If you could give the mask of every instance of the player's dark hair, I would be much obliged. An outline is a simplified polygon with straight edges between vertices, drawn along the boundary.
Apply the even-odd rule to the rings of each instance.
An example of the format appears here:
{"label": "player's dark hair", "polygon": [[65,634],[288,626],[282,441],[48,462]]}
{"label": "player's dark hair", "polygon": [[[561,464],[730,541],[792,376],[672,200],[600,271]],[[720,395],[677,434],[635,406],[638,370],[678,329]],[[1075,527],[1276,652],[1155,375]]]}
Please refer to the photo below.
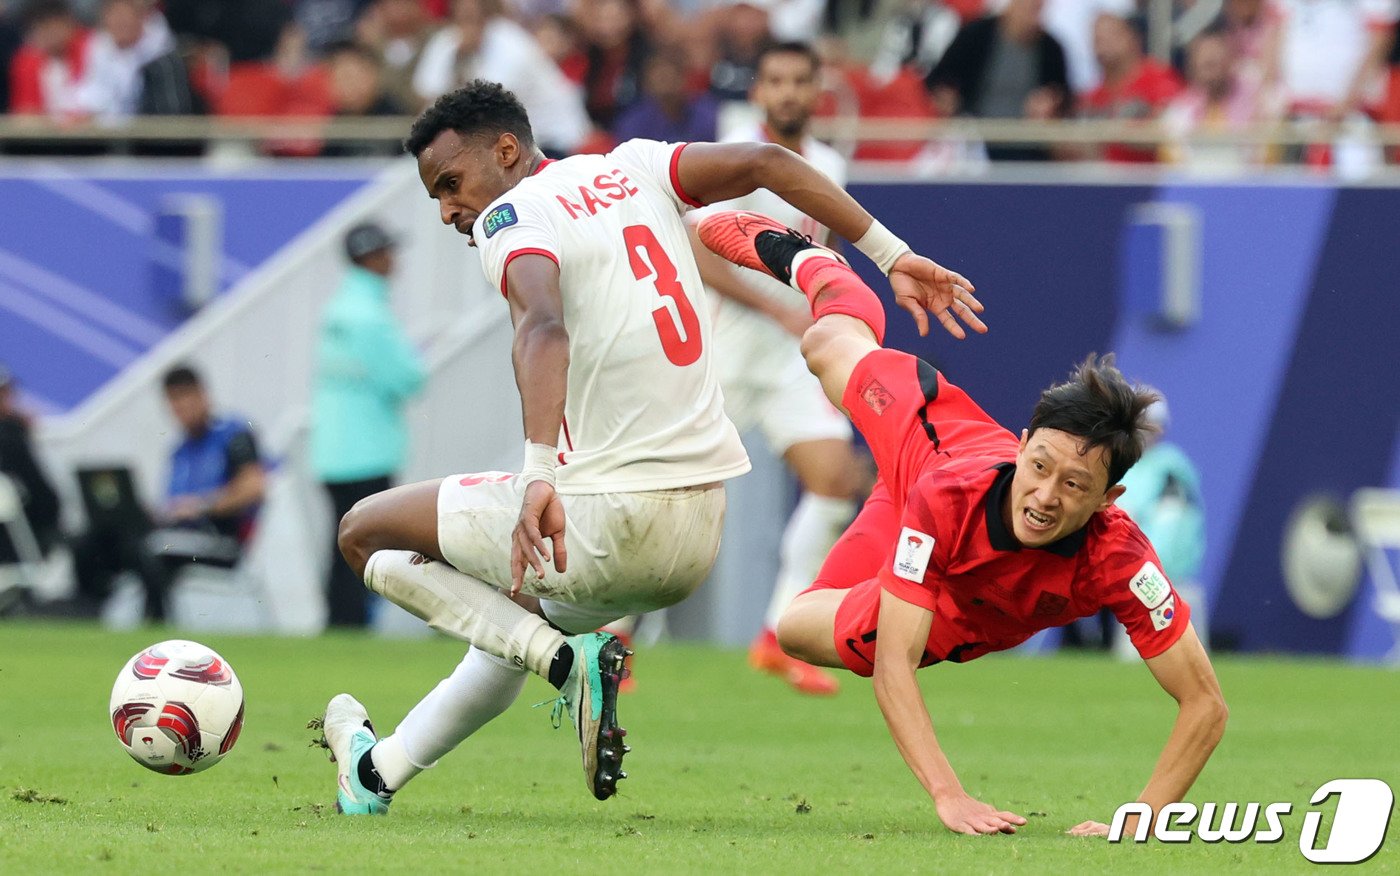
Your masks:
{"label": "player's dark hair", "polygon": [[465,138],[486,137],[494,139],[505,133],[513,133],[524,147],[534,146],[534,139],[527,112],[515,95],[498,83],[477,79],[460,88],[441,96],[417,118],[404,142],[405,151],[417,157],[444,131],[451,130]]}
{"label": "player's dark hair", "polygon": [[168,369],[163,378],[163,387],[167,392],[176,389],[199,388],[203,385],[200,375],[189,365],[181,364]]}
{"label": "player's dark hair", "polygon": [[1054,385],[1043,391],[1034,409],[1028,429],[1030,436],[1041,428],[1058,430],[1082,439],[1084,453],[1095,447],[1104,447],[1108,455],[1108,486],[1115,485],[1141,456],[1148,436],[1157,430],[1144,415],[1149,406],[1160,399],[1160,395],[1150,388],[1130,383],[1115,366],[1112,353],[1100,357],[1092,353],[1072,371],[1068,380]]}
{"label": "player's dark hair", "polygon": [[789,54],[802,56],[809,61],[814,74],[820,71],[821,65],[821,58],[811,44],[799,41],[786,41],[771,44],[762,49],[758,56],[754,66],[755,71],[761,70],[766,59],[771,56]]}

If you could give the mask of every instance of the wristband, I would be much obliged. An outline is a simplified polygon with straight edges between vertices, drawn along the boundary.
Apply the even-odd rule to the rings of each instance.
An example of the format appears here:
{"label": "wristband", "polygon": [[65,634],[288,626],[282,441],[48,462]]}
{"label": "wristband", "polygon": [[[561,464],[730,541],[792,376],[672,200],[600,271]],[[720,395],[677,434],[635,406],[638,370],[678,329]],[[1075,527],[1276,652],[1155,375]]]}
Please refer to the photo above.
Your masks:
{"label": "wristband", "polygon": [[522,488],[536,481],[546,481],[552,488],[555,484],[555,473],[558,462],[556,447],[548,445],[527,442],[525,448],[524,463],[520,475]]}
{"label": "wristband", "polygon": [[898,258],[912,250],[907,244],[888,230],[878,220],[874,220],[869,228],[860,239],[854,242],[854,246],[874,262],[885,275],[889,274]]}

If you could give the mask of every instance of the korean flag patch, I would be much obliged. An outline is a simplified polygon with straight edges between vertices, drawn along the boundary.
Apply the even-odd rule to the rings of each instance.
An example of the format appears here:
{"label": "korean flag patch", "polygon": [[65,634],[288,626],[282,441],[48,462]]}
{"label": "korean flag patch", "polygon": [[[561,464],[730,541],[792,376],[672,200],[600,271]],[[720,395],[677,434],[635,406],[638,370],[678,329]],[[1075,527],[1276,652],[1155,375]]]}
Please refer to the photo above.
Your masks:
{"label": "korean flag patch", "polygon": [[485,234],[488,239],[501,230],[518,223],[518,216],[512,204],[504,203],[487,213],[482,220]]}
{"label": "korean flag patch", "polygon": [[893,571],[898,577],[922,584],[935,542],[934,536],[906,527],[901,532],[895,552]]}

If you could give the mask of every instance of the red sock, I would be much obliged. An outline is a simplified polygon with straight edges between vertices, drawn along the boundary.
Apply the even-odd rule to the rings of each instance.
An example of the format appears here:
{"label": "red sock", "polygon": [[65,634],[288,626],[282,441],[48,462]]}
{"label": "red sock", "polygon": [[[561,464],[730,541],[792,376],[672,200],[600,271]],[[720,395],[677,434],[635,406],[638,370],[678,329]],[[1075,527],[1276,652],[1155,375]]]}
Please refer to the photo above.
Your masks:
{"label": "red sock", "polygon": [[807,295],[815,319],[830,314],[843,314],[859,319],[872,329],[878,343],[882,344],[885,330],[885,311],[877,296],[851,268],[833,259],[825,258],[807,258],[799,265],[795,277],[798,287]]}

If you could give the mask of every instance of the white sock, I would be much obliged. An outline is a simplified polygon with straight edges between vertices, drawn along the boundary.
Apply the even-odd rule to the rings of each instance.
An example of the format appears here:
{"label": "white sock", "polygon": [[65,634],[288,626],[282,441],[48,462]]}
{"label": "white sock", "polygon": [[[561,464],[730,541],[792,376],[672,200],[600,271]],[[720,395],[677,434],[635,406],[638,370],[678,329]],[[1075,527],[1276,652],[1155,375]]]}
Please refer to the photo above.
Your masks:
{"label": "white sock", "polygon": [[566,638],[539,617],[516,605],[501,591],[442,562],[424,559],[422,555],[407,551],[382,550],[371,555],[365,570],[365,582],[369,589],[385,597],[447,635],[469,642],[475,648],[504,659],[548,679],[550,663]]}
{"label": "white sock", "polygon": [[433,767],[439,759],[509,707],[520,694],[526,679],[525,671],[504,659],[473,648],[450,675],[443,680],[406,715],[392,735],[380,741],[371,751],[372,762],[388,788],[396,791],[424,769]]}
{"label": "white sock", "polygon": [[789,520],[782,539],[779,571],[764,623],[766,630],[774,630],[783,613],[794,598],[812,584],[832,547],[852,518],[855,510],[853,501],[804,493]]}

